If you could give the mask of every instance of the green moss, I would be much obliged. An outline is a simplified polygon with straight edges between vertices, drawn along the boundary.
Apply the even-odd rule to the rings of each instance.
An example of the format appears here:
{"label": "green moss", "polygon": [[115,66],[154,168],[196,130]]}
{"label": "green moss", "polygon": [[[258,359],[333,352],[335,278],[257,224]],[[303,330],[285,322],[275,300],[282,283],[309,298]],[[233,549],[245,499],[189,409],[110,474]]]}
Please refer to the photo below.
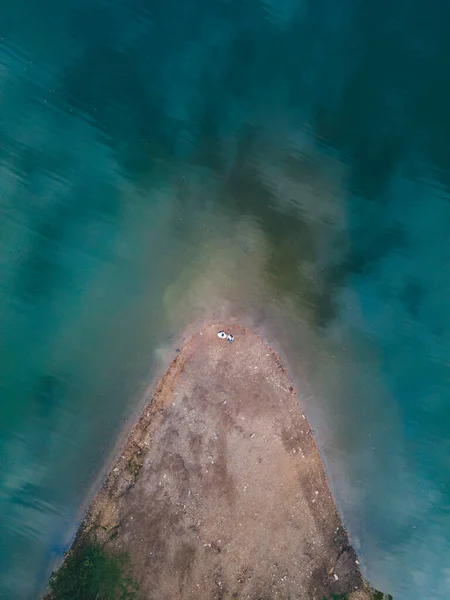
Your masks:
{"label": "green moss", "polygon": [[84,544],[69,553],[60,569],[51,575],[49,586],[51,600],[138,600],[138,583],[132,579],[129,556],[125,553],[119,554],[108,553],[100,544]]}
{"label": "green moss", "polygon": [[128,470],[133,476],[135,480],[136,480],[141,468],[142,468],[143,464],[141,456],[142,456],[142,451],[138,450],[128,462],[127,466]]}

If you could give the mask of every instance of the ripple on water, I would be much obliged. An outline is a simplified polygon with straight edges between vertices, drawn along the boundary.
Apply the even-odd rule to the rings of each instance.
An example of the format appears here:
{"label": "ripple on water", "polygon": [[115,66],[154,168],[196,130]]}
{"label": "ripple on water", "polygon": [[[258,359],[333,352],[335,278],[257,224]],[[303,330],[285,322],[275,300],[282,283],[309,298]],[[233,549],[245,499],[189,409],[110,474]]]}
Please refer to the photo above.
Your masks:
{"label": "ripple on water", "polygon": [[446,474],[450,449],[448,403],[450,316],[446,301],[450,287],[448,226],[450,222],[448,140],[449,89],[445,77],[449,52],[445,14],[416,2],[403,6],[347,2],[345,9],[330,0],[301,4],[196,2],[179,5],[131,0],[116,4],[96,2],[26,4],[18,0],[4,3],[0,28],[0,366],[0,446],[1,468],[0,595],[13,599],[34,598],[53,560],[73,533],[78,513],[127,416],[138,404],[155,365],[168,360],[170,343],[187,324],[212,319],[239,320],[278,345],[301,396],[325,459],[338,505],[373,583],[400,599],[440,600],[448,596],[449,528]]}

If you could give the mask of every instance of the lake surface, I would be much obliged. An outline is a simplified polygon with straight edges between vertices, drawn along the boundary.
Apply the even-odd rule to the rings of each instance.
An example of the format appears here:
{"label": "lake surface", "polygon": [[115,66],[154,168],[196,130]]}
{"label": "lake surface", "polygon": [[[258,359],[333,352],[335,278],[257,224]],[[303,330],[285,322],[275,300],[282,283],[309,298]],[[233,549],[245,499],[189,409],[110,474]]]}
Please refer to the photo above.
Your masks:
{"label": "lake surface", "polygon": [[235,319],[254,328],[279,349],[298,388],[319,442],[338,505],[371,583],[402,600],[445,600],[450,591],[450,147],[449,4],[441,1],[357,0],[188,0],[43,1],[2,0],[0,22],[0,599],[21,600],[36,599],[53,563],[68,545],[90,490],[153,374],[170,361],[178,335],[189,323],[214,318]]}

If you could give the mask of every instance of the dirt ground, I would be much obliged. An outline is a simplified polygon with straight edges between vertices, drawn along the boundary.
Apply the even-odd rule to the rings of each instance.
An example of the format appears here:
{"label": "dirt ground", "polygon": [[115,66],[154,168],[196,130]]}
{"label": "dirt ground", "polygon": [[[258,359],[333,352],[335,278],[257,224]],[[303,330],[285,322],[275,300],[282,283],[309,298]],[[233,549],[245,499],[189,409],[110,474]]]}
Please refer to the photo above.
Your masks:
{"label": "dirt ground", "polygon": [[[139,581],[142,598],[146,600],[280,599],[319,600],[332,594],[351,592],[354,600],[370,598],[359,570],[357,559],[336,511],[312,433],[279,357],[256,335],[240,327],[220,323],[206,327],[187,342],[165,375],[113,467],[103,488],[92,503],[83,530],[102,539],[113,549],[130,552],[135,577]],[[222,328],[236,336],[233,344],[218,338],[217,332]]]}

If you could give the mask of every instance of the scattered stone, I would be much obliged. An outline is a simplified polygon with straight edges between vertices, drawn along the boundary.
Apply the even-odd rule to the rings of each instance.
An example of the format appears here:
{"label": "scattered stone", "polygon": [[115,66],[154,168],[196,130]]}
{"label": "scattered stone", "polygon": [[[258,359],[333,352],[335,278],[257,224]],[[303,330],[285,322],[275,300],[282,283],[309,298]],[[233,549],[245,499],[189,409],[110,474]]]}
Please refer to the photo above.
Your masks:
{"label": "scattered stone", "polygon": [[[214,337],[232,342],[235,338],[212,324],[187,341],[157,387],[152,399],[131,434],[102,489],[90,507],[81,533],[110,530],[113,524],[123,523],[115,538],[107,541],[112,551],[129,553],[142,597],[169,598],[173,600],[290,597],[300,600],[337,596],[358,591],[358,600],[368,600],[364,582],[329,491],[324,470],[312,435],[301,435],[309,432],[306,418],[300,410],[296,393],[275,353],[271,352],[259,337],[237,326],[233,330],[241,333],[236,351],[224,352]],[[270,574],[272,565],[276,565],[277,572],[273,582]],[[239,590],[232,590],[239,573]],[[262,376],[255,377],[255,364]]]}

